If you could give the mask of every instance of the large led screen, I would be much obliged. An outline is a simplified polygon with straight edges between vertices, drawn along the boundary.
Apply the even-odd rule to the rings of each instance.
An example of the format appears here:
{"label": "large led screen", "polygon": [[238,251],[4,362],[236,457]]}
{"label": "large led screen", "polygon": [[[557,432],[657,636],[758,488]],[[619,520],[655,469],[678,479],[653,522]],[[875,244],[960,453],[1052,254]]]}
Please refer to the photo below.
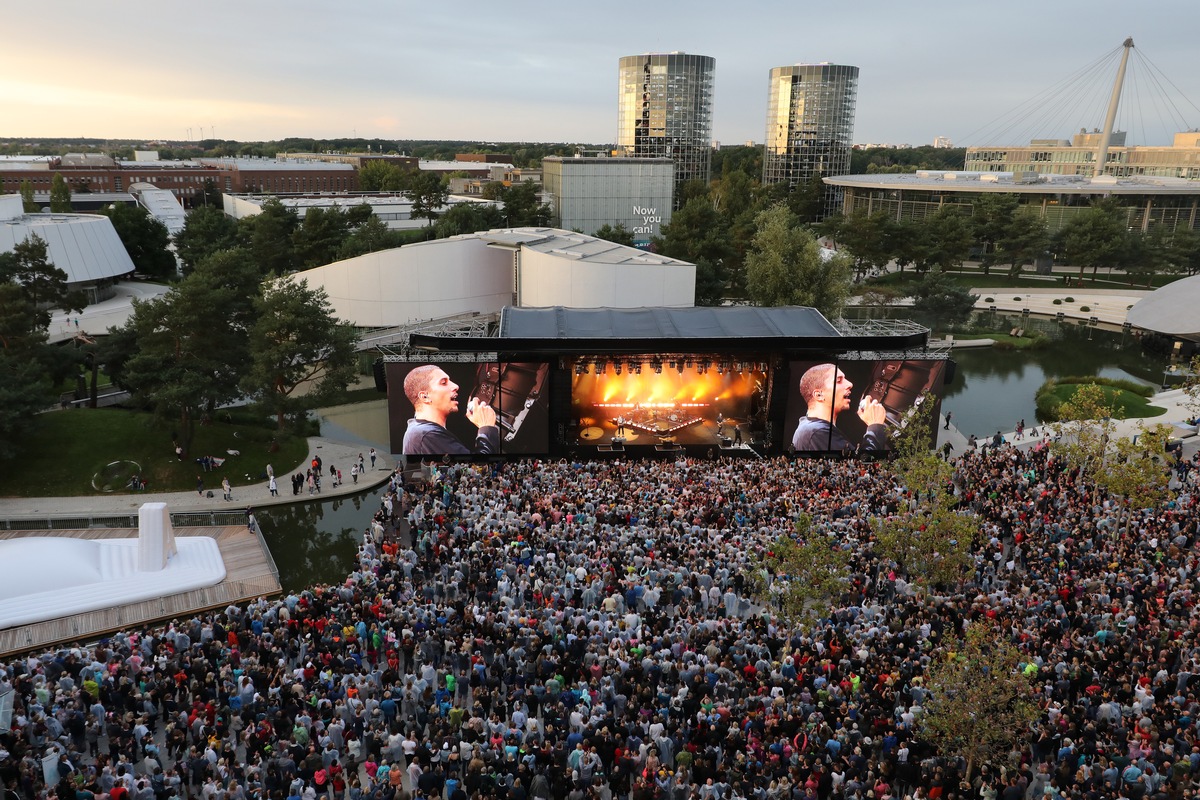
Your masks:
{"label": "large led screen", "polygon": [[761,428],[764,422],[767,384],[765,365],[726,359],[697,357],[692,359],[628,361],[579,361],[573,365],[572,412],[575,445],[707,445],[735,446],[749,443],[751,431]]}
{"label": "large led screen", "polygon": [[392,362],[387,364],[389,423],[392,452],[418,456],[530,454],[539,455],[548,452],[547,400],[549,365],[544,363],[508,362],[452,362],[408,363]]}
{"label": "large led screen", "polygon": [[[892,450],[895,433],[913,416],[922,396],[928,393],[935,405],[929,423],[936,426],[943,384],[944,360],[919,360],[897,359],[872,361],[796,361],[791,363],[785,426],[785,447],[799,453],[880,453]],[[936,441],[936,430],[931,430],[931,442]]]}

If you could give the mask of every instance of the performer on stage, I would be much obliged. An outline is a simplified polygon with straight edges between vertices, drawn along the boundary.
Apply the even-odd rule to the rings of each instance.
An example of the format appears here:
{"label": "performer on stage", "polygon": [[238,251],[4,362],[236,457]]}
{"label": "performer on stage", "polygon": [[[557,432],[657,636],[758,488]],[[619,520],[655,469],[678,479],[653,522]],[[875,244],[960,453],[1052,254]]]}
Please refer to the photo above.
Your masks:
{"label": "performer on stage", "polygon": [[459,388],[441,368],[433,364],[417,367],[407,375],[404,382],[404,392],[414,408],[414,417],[409,420],[402,447],[405,454],[451,455],[456,454],[498,454],[500,436],[495,409],[475,398],[470,398],[465,415],[478,429],[472,448],[468,448],[452,433],[446,429],[446,422],[450,414],[459,410],[458,397]]}
{"label": "performer on stage", "polygon": [[[799,391],[807,406],[806,416],[801,417],[793,437],[793,446],[796,451],[840,452],[848,446],[849,441],[833,422],[837,416],[850,409],[853,385],[841,370],[830,362],[809,367],[800,380]],[[868,427],[861,443],[864,450],[881,451],[888,449],[885,408],[876,399],[864,397],[857,414]]]}

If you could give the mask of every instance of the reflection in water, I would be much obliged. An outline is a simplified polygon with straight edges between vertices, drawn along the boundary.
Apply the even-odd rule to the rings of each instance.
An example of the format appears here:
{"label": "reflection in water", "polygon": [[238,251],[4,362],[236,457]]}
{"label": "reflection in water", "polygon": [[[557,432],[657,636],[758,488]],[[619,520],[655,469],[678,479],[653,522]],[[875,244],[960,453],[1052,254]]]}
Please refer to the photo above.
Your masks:
{"label": "reflection in water", "polygon": [[257,514],[264,537],[279,570],[281,585],[285,591],[298,590],[314,584],[341,582],[353,567],[355,554],[374,513],[379,509],[380,488],[362,494],[327,500],[261,508]]}
{"label": "reflection in water", "polygon": [[[1144,353],[1138,340],[1129,334],[1089,329],[1074,324],[1040,320],[1041,326],[1051,338],[1045,347],[1036,350],[956,349],[952,357],[957,363],[957,373],[953,382],[946,387],[943,411],[953,411],[953,423],[965,435],[989,436],[997,430],[1011,431],[1022,418],[1030,425],[1036,421],[1035,393],[1045,380],[1076,375],[1097,375],[1155,385],[1161,380],[1162,369],[1157,359]],[[997,316],[993,329],[1003,330],[1012,327],[1031,327],[1029,321],[1016,317]]]}

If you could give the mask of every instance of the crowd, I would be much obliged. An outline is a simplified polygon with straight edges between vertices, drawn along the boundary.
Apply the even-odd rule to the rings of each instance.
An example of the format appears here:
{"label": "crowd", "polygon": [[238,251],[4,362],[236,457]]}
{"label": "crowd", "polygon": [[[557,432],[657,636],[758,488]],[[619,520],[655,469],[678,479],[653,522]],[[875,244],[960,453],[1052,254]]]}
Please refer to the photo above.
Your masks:
{"label": "crowd", "polygon": [[[1164,507],[1132,514],[1043,449],[1024,452],[1003,444],[958,457],[952,491],[979,522],[973,575],[950,593],[915,592],[910,579],[871,550],[871,519],[903,509],[911,499],[883,462],[779,459],[659,462],[525,462],[439,467],[428,481],[406,485],[395,475],[346,581],[113,637],[99,644],[31,655],[2,665],[0,694],[12,690],[11,732],[0,734],[0,775],[7,800],[167,800],[175,796],[216,800],[401,800],[405,798],[804,800],[1147,798],[1193,798],[1200,783],[1196,496],[1188,481]],[[1004,757],[970,771],[958,753],[934,751],[920,736],[921,716],[934,697],[924,673],[973,625],[987,626],[1017,647],[1039,717]],[[776,617],[773,602],[749,595],[755,562],[805,512],[817,530],[855,551],[855,572],[845,595],[819,622],[803,628]]]}

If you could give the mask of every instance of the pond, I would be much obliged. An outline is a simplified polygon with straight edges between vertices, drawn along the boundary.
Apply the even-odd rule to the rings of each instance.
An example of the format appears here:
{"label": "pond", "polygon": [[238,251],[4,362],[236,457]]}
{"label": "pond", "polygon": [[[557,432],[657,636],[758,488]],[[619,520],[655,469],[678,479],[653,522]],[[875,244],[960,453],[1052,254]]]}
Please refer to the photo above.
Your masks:
{"label": "pond", "polygon": [[1165,358],[1145,354],[1138,339],[1129,333],[1089,328],[1072,323],[985,312],[979,322],[993,330],[1008,330],[1019,327],[1044,333],[1049,338],[1045,345],[1037,349],[1009,350],[997,348],[955,349],[952,356],[957,365],[955,379],[946,387],[942,409],[953,413],[953,423],[964,435],[989,436],[998,430],[1009,431],[1023,418],[1029,426],[1036,422],[1035,392],[1047,379],[1081,375],[1121,378],[1156,387],[1161,383]]}

